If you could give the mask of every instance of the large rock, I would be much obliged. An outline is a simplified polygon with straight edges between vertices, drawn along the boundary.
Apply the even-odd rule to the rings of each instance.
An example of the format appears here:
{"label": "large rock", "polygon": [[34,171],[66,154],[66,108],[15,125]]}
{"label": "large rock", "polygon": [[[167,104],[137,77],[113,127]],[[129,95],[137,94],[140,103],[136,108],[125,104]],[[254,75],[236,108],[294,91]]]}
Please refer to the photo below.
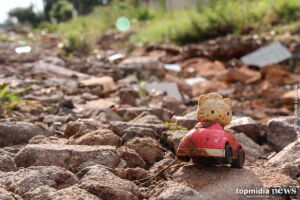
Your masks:
{"label": "large rock", "polygon": [[230,199],[232,200],[249,199],[245,196],[236,194],[236,189],[253,189],[263,187],[259,179],[251,170],[243,168],[244,169],[237,169],[221,167],[202,167],[195,165],[185,165],[177,170],[172,176],[172,180],[179,183],[192,188],[198,191],[202,195],[204,199],[212,199],[217,200]]}
{"label": "large rock", "polygon": [[187,130],[168,130],[170,131],[163,132],[163,133],[160,138],[160,142],[166,145],[174,152],[176,152],[179,144],[181,140],[189,131]]}
{"label": "large rock", "polygon": [[138,127],[132,126],[134,127],[129,127],[125,130],[125,134],[123,135],[122,140],[124,143],[131,139],[135,138],[136,137],[150,137],[156,139],[160,138],[159,137],[159,134],[154,130],[150,128],[142,127]]}
{"label": "large rock", "polygon": [[22,200],[22,199],[19,195],[12,193],[8,191],[2,186],[0,184],[0,199],[3,200]]}
{"label": "large rock", "polygon": [[44,166],[37,166],[21,169],[16,172],[5,172],[7,173],[0,172],[0,186],[1,184],[10,190],[9,191],[20,195],[21,196],[26,196],[26,193],[39,187],[47,185],[53,188],[57,189],[61,189],[69,187],[75,184],[78,180],[74,174],[67,170],[59,167],[53,166],[46,167]]}
{"label": "large rock", "polygon": [[102,90],[104,93],[113,91],[117,89],[117,87],[112,77],[108,76],[105,76],[101,77],[92,77],[88,79],[82,80],[79,82],[85,86],[92,87],[96,87],[100,86]]}
{"label": "large rock", "polygon": [[223,71],[225,70],[225,66],[221,63],[213,62],[205,58],[197,57],[193,58],[191,58],[186,60],[182,63],[182,67],[184,71],[191,72],[194,74],[206,77],[214,77],[218,72]]}
{"label": "large rock", "polygon": [[101,164],[110,167],[115,167],[120,161],[120,157],[115,147],[111,146],[98,146],[76,145],[72,145],[42,144],[40,145],[27,145],[19,152],[15,158],[15,161],[18,167],[39,166],[49,166],[53,165],[61,167],[72,170],[74,170],[82,164],[87,162],[97,164]]}
{"label": "large rock", "polygon": [[123,137],[126,132],[126,131],[129,127],[131,130],[135,128],[140,129],[140,128],[145,129],[151,129],[157,133],[159,135],[161,135],[162,132],[168,129],[168,126],[163,125],[159,124],[143,123],[127,122],[115,121],[110,123],[110,129],[112,129],[115,133],[121,137]]}
{"label": "large rock", "polygon": [[163,149],[157,140],[147,137],[143,138],[135,138],[127,142],[125,145],[126,146],[136,151],[149,165],[153,165],[156,162],[163,158],[164,153]]}
{"label": "large rock", "polygon": [[79,182],[79,187],[85,189],[90,192],[106,200],[114,199],[115,200],[135,200],[142,199],[142,196],[135,184],[127,180],[122,179],[116,176],[110,171],[104,168],[94,168],[88,171]]}
{"label": "large rock", "polygon": [[17,169],[16,165],[13,158],[5,151],[0,149],[0,171],[6,172],[9,171],[16,171]]}
{"label": "large rock", "polygon": [[217,76],[217,80],[224,82],[241,82],[245,84],[247,84],[261,79],[261,74],[259,71],[253,70],[246,68],[230,68],[218,73]]}
{"label": "large rock", "polygon": [[[295,117],[280,117],[269,120],[267,125],[268,125],[269,130],[267,132],[267,142],[275,149],[273,150],[279,151],[292,142],[296,140],[299,133],[300,127],[300,120],[296,120],[298,121],[295,125]],[[298,130],[298,134],[296,130],[296,128]]]}
{"label": "large rock", "polygon": [[257,122],[251,118],[249,117],[237,117],[239,118],[235,118],[230,122],[231,123],[224,128],[235,131],[239,133],[243,133],[245,134],[253,140],[257,142],[260,132],[259,126]]}
{"label": "large rock", "polygon": [[136,106],[137,102],[139,98],[140,97],[138,92],[132,88],[124,88],[119,91],[120,103],[120,105],[127,104],[127,105]]}
{"label": "large rock", "polygon": [[264,148],[259,145],[256,143],[251,139],[244,134],[242,133],[237,133],[239,134],[235,134],[236,139],[237,139],[242,146],[245,152],[246,156],[246,160],[250,161],[252,162],[261,157],[264,155]]}
{"label": "large rock", "polygon": [[[284,105],[293,105],[295,104],[294,100],[295,102],[295,90],[291,90],[283,94],[280,98],[280,99]],[[297,94],[300,94],[300,89],[298,89],[297,92]]]}
{"label": "large rock", "polygon": [[0,122],[0,147],[8,146],[27,143],[32,137],[39,135],[50,136],[50,132],[47,130],[39,126],[30,123],[24,122]]}
{"label": "large rock", "polygon": [[206,93],[216,92],[220,90],[227,89],[228,89],[228,85],[225,83],[220,81],[212,80],[210,81],[198,82],[192,85],[192,97],[197,97],[197,98],[201,95],[208,94]]}
{"label": "large rock", "polygon": [[162,107],[172,111],[176,115],[180,115],[186,111],[187,109],[187,108],[182,102],[178,101],[175,99],[171,97],[167,96],[166,96],[163,98]]}
{"label": "large rock", "polygon": [[66,137],[70,137],[74,135],[75,135],[78,137],[93,131],[95,131],[103,127],[103,124],[100,122],[93,119],[79,119],[81,120],[69,122],[66,126],[64,131],[63,134]]}
{"label": "large rock", "polygon": [[162,182],[155,187],[155,188],[150,194],[149,200],[200,200],[204,199],[199,192],[191,188],[180,184],[173,181],[169,181],[165,182]]}
{"label": "large rock", "polygon": [[163,122],[163,121],[159,119],[156,115],[151,114],[147,112],[144,112],[142,113],[131,121],[131,123],[144,124],[162,124]]}
{"label": "large rock", "polygon": [[90,193],[85,190],[80,188],[77,186],[73,186],[59,190],[57,190],[48,186],[42,186],[34,190],[27,193],[26,197],[27,199],[36,200],[102,200],[101,198],[94,195]]}
{"label": "large rock", "polygon": [[46,137],[42,135],[37,135],[39,136],[36,136],[31,139],[30,139],[28,143],[31,144],[67,144],[68,140],[65,138],[61,138],[54,136]]}
{"label": "large rock", "polygon": [[83,117],[86,118],[90,118],[95,120],[99,122],[105,123],[105,124],[109,123],[113,121],[122,121],[122,118],[115,112],[110,109],[100,108],[95,108],[95,105],[94,107],[89,109],[85,109],[82,113]]}
{"label": "large rock", "polygon": [[104,145],[119,146],[121,143],[121,138],[115,134],[115,133],[108,129],[99,129],[101,130],[94,131],[86,134],[80,137],[76,138],[70,138],[69,144],[82,145]]}
{"label": "large rock", "polygon": [[149,171],[151,174],[155,174],[157,173],[166,167],[170,165],[170,163],[171,163],[175,160],[172,158],[165,158],[163,159],[158,162],[157,162],[152,166],[151,167],[149,170]]}
{"label": "large rock", "polygon": [[49,76],[49,74],[54,74],[65,77],[69,77],[70,78],[75,76],[79,78],[89,78],[89,75],[75,71],[62,67],[49,63],[46,62],[42,60],[41,60],[27,66],[27,70],[32,72],[35,73],[40,73]]}
{"label": "large rock", "polygon": [[122,159],[126,161],[127,165],[127,167],[133,168],[138,167],[145,168],[146,164],[142,157],[135,151],[132,149],[128,148],[124,146],[118,149],[118,150],[120,154]]}
{"label": "large rock", "polygon": [[184,116],[174,116],[172,117],[172,121],[176,123],[179,126],[186,127],[184,128],[190,129],[194,128],[194,127],[198,122],[196,116],[196,111],[191,111],[193,112],[190,112]]}
{"label": "large rock", "polygon": [[127,169],[121,168],[116,168],[115,170],[115,174],[119,177],[123,179],[126,179],[131,181],[136,180],[138,180],[150,177],[150,172],[142,168],[136,167],[138,168],[125,168]]}
{"label": "large rock", "polygon": [[298,177],[300,174],[300,139],[298,139],[298,140],[290,144],[283,149],[268,161],[268,164],[272,165],[274,167],[278,167],[281,171],[290,176],[294,178]]}
{"label": "large rock", "polygon": [[169,121],[172,116],[173,113],[170,111],[166,109],[162,108],[156,108],[138,107],[131,107],[129,108],[121,108],[117,110],[117,113],[121,116],[126,120],[129,121],[133,119],[139,115],[144,112],[148,112],[149,113],[157,116],[160,120],[165,121]]}

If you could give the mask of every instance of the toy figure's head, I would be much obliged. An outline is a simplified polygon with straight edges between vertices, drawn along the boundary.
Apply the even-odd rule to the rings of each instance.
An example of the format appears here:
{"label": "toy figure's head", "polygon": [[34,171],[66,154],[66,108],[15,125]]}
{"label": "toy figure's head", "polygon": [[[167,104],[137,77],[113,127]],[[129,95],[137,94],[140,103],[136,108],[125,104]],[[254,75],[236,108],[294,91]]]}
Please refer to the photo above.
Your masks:
{"label": "toy figure's head", "polygon": [[198,102],[197,116],[197,120],[200,122],[217,122],[223,126],[225,126],[230,123],[230,122],[232,118],[232,112],[231,107],[232,109],[232,103],[230,99],[228,98],[223,98],[220,94],[216,93],[208,93],[210,94],[200,96]]}

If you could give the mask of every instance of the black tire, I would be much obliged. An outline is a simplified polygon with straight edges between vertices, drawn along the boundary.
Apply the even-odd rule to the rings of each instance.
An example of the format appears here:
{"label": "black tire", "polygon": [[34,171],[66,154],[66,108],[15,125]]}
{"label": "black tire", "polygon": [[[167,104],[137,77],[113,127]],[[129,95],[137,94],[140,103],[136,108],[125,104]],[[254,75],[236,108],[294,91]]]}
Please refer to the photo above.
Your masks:
{"label": "black tire", "polygon": [[190,161],[190,157],[186,156],[177,156],[177,159],[182,162],[189,162]]}
{"label": "black tire", "polygon": [[245,154],[244,150],[239,149],[237,152],[237,159],[234,159],[232,165],[232,167],[237,168],[242,168],[245,162]]}
{"label": "black tire", "polygon": [[225,163],[227,164],[231,164],[233,161],[233,151],[230,145],[226,145],[225,148]]}
{"label": "black tire", "polygon": [[204,157],[192,157],[192,161],[194,164],[209,165],[213,164],[214,162],[214,160],[210,158]]}

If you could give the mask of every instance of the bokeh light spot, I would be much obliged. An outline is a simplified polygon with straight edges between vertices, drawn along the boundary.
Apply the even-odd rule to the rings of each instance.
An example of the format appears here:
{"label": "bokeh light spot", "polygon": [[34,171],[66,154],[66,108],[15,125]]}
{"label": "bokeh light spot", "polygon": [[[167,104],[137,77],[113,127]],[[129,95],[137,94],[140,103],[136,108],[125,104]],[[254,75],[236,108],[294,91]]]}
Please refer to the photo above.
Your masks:
{"label": "bokeh light spot", "polygon": [[130,28],[131,23],[130,22],[128,18],[124,17],[119,17],[116,22],[116,27],[119,31],[124,32],[128,31]]}

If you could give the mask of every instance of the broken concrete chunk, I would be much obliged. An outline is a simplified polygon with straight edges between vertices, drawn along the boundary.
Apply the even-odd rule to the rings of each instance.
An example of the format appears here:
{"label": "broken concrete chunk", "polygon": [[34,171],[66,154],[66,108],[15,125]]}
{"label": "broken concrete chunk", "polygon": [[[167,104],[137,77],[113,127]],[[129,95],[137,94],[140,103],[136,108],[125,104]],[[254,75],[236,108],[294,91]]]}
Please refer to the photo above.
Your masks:
{"label": "broken concrete chunk", "polygon": [[268,161],[268,165],[269,164],[274,167],[278,167],[282,172],[292,177],[293,178],[295,178],[300,175],[300,157],[299,159],[300,151],[300,137],[298,140],[290,144],[283,149]]}
{"label": "broken concrete chunk", "polygon": [[9,153],[1,149],[0,150],[0,171],[6,172],[11,171],[16,171],[17,169],[16,165],[13,159],[9,154]]}
{"label": "broken concrete chunk", "polygon": [[56,189],[62,189],[71,186],[77,182],[78,180],[74,174],[67,170],[59,167],[53,166],[36,166],[32,167],[26,168],[20,170],[16,172],[8,172],[6,173],[0,172],[0,185],[3,185],[9,188],[11,192],[24,196],[32,189],[42,186],[49,186]]}
{"label": "broken concrete chunk", "polygon": [[108,76],[105,76],[101,77],[91,77],[90,79],[82,80],[79,82],[86,86],[92,86],[90,87],[97,86],[102,86],[103,88],[103,92],[108,92],[113,91],[117,89],[117,87],[112,77]]}
{"label": "broken concrete chunk", "polygon": [[279,63],[292,57],[291,53],[279,42],[275,42],[265,47],[259,49],[253,52],[242,57],[241,59],[245,64],[255,66],[262,67],[268,65]]}
{"label": "broken concrete chunk", "polygon": [[258,124],[256,121],[249,117],[234,117],[232,121],[224,128],[229,130],[231,130],[235,131],[239,133],[243,133],[247,135],[248,137],[257,142],[260,133],[260,129]]}
{"label": "broken concrete chunk", "polygon": [[39,61],[33,64],[33,72],[38,73],[51,74],[55,74],[68,77],[76,76],[79,78],[88,78],[89,76],[90,75],[86,74],[71,70],[64,67],[59,66],[49,63],[48,63],[44,61]]}
{"label": "broken concrete chunk", "polygon": [[[277,152],[281,150],[286,146],[297,139],[299,133],[300,127],[300,120],[294,117],[277,117],[279,118],[274,118],[268,121],[268,126],[269,130],[267,132],[267,141],[274,149]],[[295,122],[296,119],[296,124]]]}
{"label": "broken concrete chunk", "polygon": [[50,136],[50,132],[46,129],[36,125],[30,123],[24,122],[0,122],[0,147],[8,146],[27,143],[29,140],[35,136],[39,135]]}
{"label": "broken concrete chunk", "polygon": [[84,189],[104,199],[125,200],[137,200],[142,199],[142,195],[135,184],[127,180],[122,179],[116,176],[110,171],[104,168],[94,168],[88,171],[79,182],[79,187]]}
{"label": "broken concrete chunk", "polygon": [[15,158],[15,161],[18,167],[39,166],[51,166],[53,165],[65,168],[70,170],[74,170],[83,163],[88,162],[92,162],[96,164],[99,164],[110,167],[115,167],[120,161],[120,156],[115,147],[111,146],[98,146],[76,145],[72,145],[43,144],[39,145],[27,145],[19,152]]}
{"label": "broken concrete chunk", "polygon": [[183,100],[182,99],[182,97],[178,88],[177,84],[173,82],[164,82],[160,83],[149,83],[145,85],[145,87],[148,93],[151,93],[155,91],[159,91],[166,92],[167,95],[174,98],[179,101]]}
{"label": "broken concrete chunk", "polygon": [[237,133],[239,134],[235,134],[235,136],[238,141],[242,146],[245,152],[246,156],[246,160],[250,161],[252,162],[261,157],[264,155],[264,151],[263,147],[260,146],[251,139],[248,137],[243,133]]}
{"label": "broken concrete chunk", "polygon": [[127,120],[129,120],[128,121],[133,119],[139,115],[144,112],[147,112],[153,115],[156,115],[160,120],[165,121],[169,121],[173,113],[170,111],[166,109],[162,108],[150,107],[152,108],[142,107],[132,107],[128,108],[123,108],[117,109],[117,114],[118,114]]}
{"label": "broken concrete chunk", "polygon": [[125,145],[125,146],[134,150],[150,165],[152,165],[156,162],[163,158],[164,152],[162,147],[157,140],[148,137],[142,138],[138,138],[138,137],[128,141]]}

